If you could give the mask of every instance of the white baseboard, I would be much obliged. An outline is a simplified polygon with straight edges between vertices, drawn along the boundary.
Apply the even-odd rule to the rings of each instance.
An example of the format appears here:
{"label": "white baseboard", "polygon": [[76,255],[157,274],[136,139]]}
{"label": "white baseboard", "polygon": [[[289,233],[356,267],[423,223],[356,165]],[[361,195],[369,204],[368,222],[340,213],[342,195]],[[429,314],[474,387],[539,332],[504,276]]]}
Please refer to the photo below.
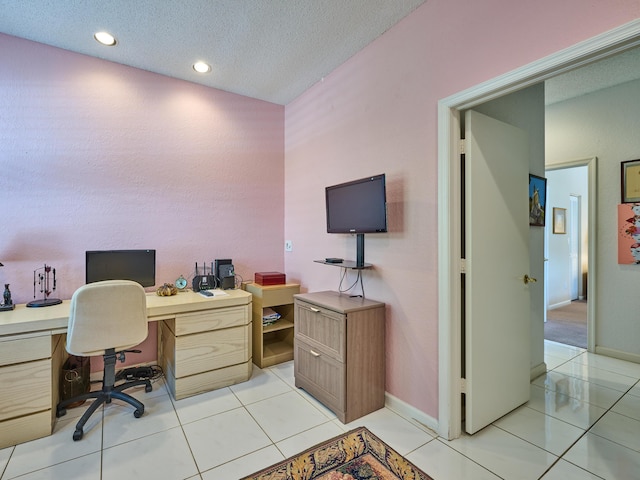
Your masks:
{"label": "white baseboard", "polygon": [[571,300],[567,300],[552,305],[548,305],[547,308],[547,310],[552,310],[566,306],[570,305],[571,304]]}
{"label": "white baseboard", "polygon": [[606,347],[596,346],[595,353],[627,361],[636,363],[640,363],[640,355],[636,354],[617,350]]}
{"label": "white baseboard", "polygon": [[431,435],[438,436],[438,420],[430,416],[401,400],[385,391],[385,406],[391,410],[397,413],[404,418],[410,421],[417,426],[428,431]]}
{"label": "white baseboard", "polygon": [[532,381],[547,372],[547,366],[545,362],[543,362],[538,365],[531,368],[530,373],[530,381]]}

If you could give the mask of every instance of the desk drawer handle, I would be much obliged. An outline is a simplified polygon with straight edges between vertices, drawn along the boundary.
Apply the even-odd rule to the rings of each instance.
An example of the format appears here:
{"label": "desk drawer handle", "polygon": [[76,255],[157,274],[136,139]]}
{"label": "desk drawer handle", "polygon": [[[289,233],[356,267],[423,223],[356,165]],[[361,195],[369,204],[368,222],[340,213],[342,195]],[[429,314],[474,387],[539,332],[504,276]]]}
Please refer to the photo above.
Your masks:
{"label": "desk drawer handle", "polygon": [[319,313],[320,311],[320,310],[313,307],[310,307],[311,311],[316,312],[314,313]]}
{"label": "desk drawer handle", "polygon": [[320,354],[311,349],[310,348],[310,353],[315,357],[320,357]]}

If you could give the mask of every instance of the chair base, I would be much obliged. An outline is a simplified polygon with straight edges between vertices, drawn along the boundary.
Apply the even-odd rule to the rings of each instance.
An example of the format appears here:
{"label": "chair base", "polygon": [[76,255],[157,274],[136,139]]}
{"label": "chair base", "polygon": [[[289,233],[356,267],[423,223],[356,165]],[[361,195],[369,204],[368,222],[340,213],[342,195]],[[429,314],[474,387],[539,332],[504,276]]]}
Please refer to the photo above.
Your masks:
{"label": "chair base", "polygon": [[95,399],[85,412],[77,423],[75,431],[73,435],[73,440],[78,442],[83,436],[83,428],[85,424],[94,412],[102,405],[111,403],[112,399],[118,399],[130,404],[135,408],[134,413],[134,417],[138,418],[142,416],[145,409],[144,404],[128,394],[122,391],[132,387],[144,385],[147,393],[152,391],[152,387],[150,379],[129,381],[117,386],[114,385],[115,375],[115,366],[116,354],[112,349],[104,355],[104,376],[102,389],[99,391],[90,392],[73,397],[63,401],[58,404],[56,410],[56,417],[63,417],[66,413],[66,409],[69,405],[89,399]]}

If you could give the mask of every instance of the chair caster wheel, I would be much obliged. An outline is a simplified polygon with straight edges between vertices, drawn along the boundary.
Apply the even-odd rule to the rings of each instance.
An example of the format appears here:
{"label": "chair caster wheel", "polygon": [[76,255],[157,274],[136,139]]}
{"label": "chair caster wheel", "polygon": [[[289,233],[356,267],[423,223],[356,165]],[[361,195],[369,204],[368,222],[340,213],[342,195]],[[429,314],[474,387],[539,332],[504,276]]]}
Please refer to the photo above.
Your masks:
{"label": "chair caster wheel", "polygon": [[58,418],[63,416],[66,415],[66,410],[65,408],[61,408],[56,410],[56,417]]}
{"label": "chair caster wheel", "polygon": [[135,418],[139,418],[143,415],[144,411],[145,410],[141,410],[137,409],[134,412],[134,416]]}
{"label": "chair caster wheel", "polygon": [[145,392],[148,393],[152,391],[152,386],[149,384],[145,386]]}
{"label": "chair caster wheel", "polygon": [[81,429],[76,429],[73,434],[73,439],[74,441],[78,441],[82,439],[83,435],[83,430]]}

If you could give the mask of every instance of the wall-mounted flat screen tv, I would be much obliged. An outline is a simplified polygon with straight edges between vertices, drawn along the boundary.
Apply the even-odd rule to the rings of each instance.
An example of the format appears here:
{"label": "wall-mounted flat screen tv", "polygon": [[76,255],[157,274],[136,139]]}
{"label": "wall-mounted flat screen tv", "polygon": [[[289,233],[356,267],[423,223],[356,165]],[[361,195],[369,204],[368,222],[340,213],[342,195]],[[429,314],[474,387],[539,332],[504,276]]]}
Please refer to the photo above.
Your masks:
{"label": "wall-mounted flat screen tv", "polygon": [[151,249],[144,250],[114,250],[86,251],[86,283],[90,283],[107,280],[131,280],[137,282],[144,287],[150,287],[155,285],[156,258],[156,251]]}
{"label": "wall-mounted flat screen tv", "polygon": [[380,174],[332,186],[326,187],[326,216],[328,233],[351,233],[358,234],[387,232],[386,195],[385,174]]}

